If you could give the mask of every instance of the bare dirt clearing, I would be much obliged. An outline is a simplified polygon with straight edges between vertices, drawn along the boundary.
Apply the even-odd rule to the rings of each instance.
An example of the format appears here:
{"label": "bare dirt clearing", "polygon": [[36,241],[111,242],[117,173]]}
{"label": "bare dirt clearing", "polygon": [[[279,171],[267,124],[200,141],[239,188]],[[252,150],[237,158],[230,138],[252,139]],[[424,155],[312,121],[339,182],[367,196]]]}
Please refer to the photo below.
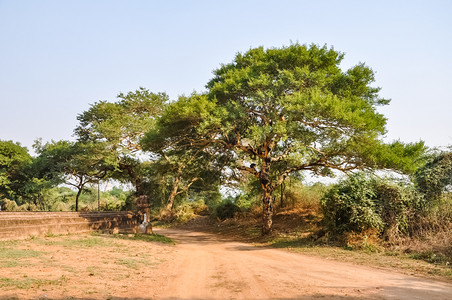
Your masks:
{"label": "bare dirt clearing", "polygon": [[64,236],[32,239],[24,241],[3,242],[0,246],[0,298],[39,299],[226,299],[309,299],[314,298],[359,299],[451,299],[452,285],[425,279],[303,255],[282,250],[258,247],[243,243],[223,239],[215,235],[193,231],[170,229],[156,229],[157,233],[174,238],[178,245],[169,245],[132,239],[119,239],[109,235],[91,236]]}

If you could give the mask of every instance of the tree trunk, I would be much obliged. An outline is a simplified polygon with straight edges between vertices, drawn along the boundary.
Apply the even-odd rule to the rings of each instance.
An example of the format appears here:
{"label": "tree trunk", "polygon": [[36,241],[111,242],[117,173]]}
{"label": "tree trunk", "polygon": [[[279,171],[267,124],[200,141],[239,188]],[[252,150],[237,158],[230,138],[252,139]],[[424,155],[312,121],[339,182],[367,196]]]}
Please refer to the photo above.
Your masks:
{"label": "tree trunk", "polygon": [[281,210],[285,206],[284,201],[285,185],[284,181],[280,186],[280,206]]}
{"label": "tree trunk", "polygon": [[262,235],[266,235],[270,233],[272,225],[273,209],[273,189],[272,184],[269,173],[270,169],[270,165],[268,160],[266,159],[262,165],[262,168],[259,175],[260,181],[262,187],[263,195],[263,218],[262,231]]}
{"label": "tree trunk", "polygon": [[272,194],[270,190],[263,189],[263,220],[262,231],[262,235],[266,235],[270,233],[272,225],[273,208],[272,201]]}
{"label": "tree trunk", "polygon": [[78,187],[78,191],[76,195],[75,211],[78,212],[78,207],[79,197],[82,191],[83,187],[79,188]]}
{"label": "tree trunk", "polygon": [[180,176],[176,176],[176,177],[173,183],[172,189],[167,201],[166,210],[167,212],[171,212],[173,208],[175,198],[177,194],[178,188],[179,188]]}

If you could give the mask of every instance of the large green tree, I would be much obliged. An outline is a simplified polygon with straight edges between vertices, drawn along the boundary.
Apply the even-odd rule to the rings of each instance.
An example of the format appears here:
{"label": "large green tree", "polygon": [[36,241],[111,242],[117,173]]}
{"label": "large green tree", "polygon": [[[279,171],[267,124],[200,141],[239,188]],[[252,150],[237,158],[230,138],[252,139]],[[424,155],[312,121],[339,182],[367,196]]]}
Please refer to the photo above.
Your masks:
{"label": "large green tree", "polygon": [[273,193],[290,174],[302,171],[309,171],[322,175],[331,175],[333,170],[347,171],[367,167],[401,168],[409,166],[411,159],[394,160],[399,155],[414,156],[423,150],[423,144],[404,145],[398,141],[392,145],[384,145],[380,140],[385,133],[386,118],[376,110],[378,105],[388,105],[389,101],[378,96],[379,88],[370,86],[374,80],[373,70],[361,63],[345,71],[339,67],[344,55],[331,48],[294,44],[288,47],[268,49],[261,47],[237,54],[233,61],[215,70],[213,79],[207,84],[208,92],[203,98],[204,104],[197,118],[192,118],[191,122],[201,138],[195,144],[222,145],[224,153],[230,153],[235,162],[229,167],[254,175],[260,182],[263,207],[263,234],[269,233],[272,225],[273,207]]}
{"label": "large green tree", "polygon": [[118,96],[118,101],[114,102],[100,101],[93,104],[89,109],[78,116],[79,126],[74,130],[80,142],[104,142],[111,155],[117,158],[113,164],[115,171],[111,175],[114,179],[130,182],[134,185],[137,195],[142,194],[143,176],[144,176],[142,162],[140,158],[141,150],[140,140],[147,131],[154,126],[155,120],[163,110],[168,100],[168,96],[163,93],[153,93],[146,89],[142,88],[126,94],[120,93]]}

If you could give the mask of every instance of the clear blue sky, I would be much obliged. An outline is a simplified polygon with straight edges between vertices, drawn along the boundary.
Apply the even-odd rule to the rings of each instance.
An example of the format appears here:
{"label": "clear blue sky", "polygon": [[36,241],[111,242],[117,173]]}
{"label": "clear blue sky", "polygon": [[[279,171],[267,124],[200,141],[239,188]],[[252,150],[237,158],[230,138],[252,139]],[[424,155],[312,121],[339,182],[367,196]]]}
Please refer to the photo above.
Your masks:
{"label": "clear blue sky", "polygon": [[347,68],[363,61],[376,72],[376,86],[382,87],[381,95],[392,100],[391,104],[380,110],[389,118],[387,140],[401,139],[406,142],[425,140],[428,146],[452,145],[452,1],[427,0],[423,1],[285,1],[239,0],[233,1],[82,1],[42,1],[0,0],[0,139],[17,141],[30,148],[35,139],[41,137],[44,141],[70,139],[77,123],[76,116],[98,100],[114,100],[118,92],[128,92],[142,86],[156,92],[166,92],[174,99],[179,95],[203,90],[214,69],[222,63],[229,63],[235,54],[256,46],[279,47],[292,42],[326,44],[346,54],[343,67]]}

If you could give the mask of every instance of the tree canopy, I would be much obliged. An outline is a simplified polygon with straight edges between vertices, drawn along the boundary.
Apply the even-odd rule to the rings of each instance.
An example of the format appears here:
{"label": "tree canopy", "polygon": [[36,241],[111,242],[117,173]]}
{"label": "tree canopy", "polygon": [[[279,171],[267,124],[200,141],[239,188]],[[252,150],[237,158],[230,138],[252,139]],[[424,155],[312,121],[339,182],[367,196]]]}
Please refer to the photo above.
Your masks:
{"label": "tree canopy", "polygon": [[[374,73],[369,67],[359,64],[345,71],[341,71],[340,64],[344,55],[332,48],[294,44],[287,47],[266,49],[262,47],[251,49],[245,53],[238,53],[231,63],[223,65],[214,71],[214,78],[207,83],[208,92],[192,103],[187,103],[186,111],[198,111],[197,117],[190,116],[183,123],[180,119],[173,125],[182,124],[196,128],[198,138],[195,142],[186,138],[187,145],[209,145],[221,146],[223,153],[228,153],[233,160],[229,167],[254,175],[261,183],[263,202],[263,234],[268,233],[271,229],[273,211],[272,200],[273,191],[292,173],[305,170],[321,175],[331,175],[333,170],[350,171],[358,168],[373,167],[403,167],[409,160],[393,163],[394,155],[381,155],[396,148],[397,154],[412,153],[416,154],[423,150],[423,145],[386,145],[381,140],[386,131],[386,118],[376,109],[380,105],[387,105],[389,101],[378,96],[379,88],[373,87]],[[199,102],[205,103],[201,108]]]}
{"label": "tree canopy", "polygon": [[282,198],[284,180],[289,176],[297,176],[306,171],[323,176],[333,176],[336,171],[351,172],[357,169],[389,169],[412,174],[422,163],[421,154],[426,150],[423,142],[408,144],[397,141],[390,144],[382,142],[386,131],[386,119],[377,108],[391,102],[379,96],[380,88],[372,86],[375,79],[373,70],[361,62],[345,71],[341,67],[344,54],[326,46],[293,44],[282,48],[254,48],[236,55],[232,61],[217,68],[204,93],[194,93],[171,102],[165,93],[154,93],[144,88],[125,94],[120,93],[116,102],[97,101],[78,116],[79,125],[74,130],[76,142],[60,141],[37,146],[38,158],[32,159],[25,149],[11,142],[0,142],[0,195],[10,195],[14,189],[14,180],[27,181],[19,176],[29,176],[31,185],[22,184],[25,190],[32,191],[64,182],[72,185],[78,190],[77,199],[86,184],[106,178],[133,183],[136,196],[149,195],[166,198],[166,210],[172,210],[177,195],[189,195],[188,190],[196,186],[198,191],[214,191],[218,194],[220,184],[247,177],[242,183],[259,187],[262,198],[263,219],[262,234],[268,234],[272,228],[273,199],[279,192]]}
{"label": "tree canopy", "polygon": [[81,193],[88,183],[95,183],[104,178],[110,170],[112,164],[108,162],[109,155],[102,143],[85,143],[65,141],[56,141],[58,142],[47,143],[44,145],[36,144],[36,149],[39,154],[35,162],[35,167],[38,171],[38,177],[43,178],[49,181],[53,181],[54,185],[61,183],[65,183],[77,189],[75,204],[75,210],[78,211],[78,201]]}
{"label": "tree canopy", "polygon": [[141,142],[144,150],[149,151],[156,154],[158,158],[156,165],[160,170],[160,174],[166,176],[171,183],[170,191],[167,201],[165,214],[170,214],[174,204],[175,197],[180,194],[187,193],[189,188],[194,184],[197,183],[199,191],[213,188],[215,186],[218,190],[221,165],[222,155],[216,151],[200,136],[196,126],[199,124],[200,118],[204,115],[208,115],[211,107],[205,101],[205,97],[195,94],[188,97],[182,96],[176,101],[167,106],[165,110],[157,121],[154,128],[147,133]]}
{"label": "tree canopy", "polygon": [[75,133],[80,143],[93,142],[103,142],[106,150],[111,153],[108,154],[116,158],[112,163],[115,171],[110,175],[117,180],[131,182],[135,187],[137,195],[141,193],[141,189],[143,177],[143,170],[139,156],[141,152],[141,146],[139,142],[145,133],[153,127],[156,119],[162,112],[168,100],[168,96],[163,93],[153,93],[143,88],[134,91],[126,94],[120,93],[118,96],[118,101],[114,102],[100,101],[93,104],[89,109],[78,116],[79,126],[75,129]]}
{"label": "tree canopy", "polygon": [[10,141],[0,141],[0,197],[7,197],[14,199],[20,196],[23,190],[23,183],[27,181],[28,177],[25,171],[26,166],[31,163],[32,159],[26,148],[17,143]]}

